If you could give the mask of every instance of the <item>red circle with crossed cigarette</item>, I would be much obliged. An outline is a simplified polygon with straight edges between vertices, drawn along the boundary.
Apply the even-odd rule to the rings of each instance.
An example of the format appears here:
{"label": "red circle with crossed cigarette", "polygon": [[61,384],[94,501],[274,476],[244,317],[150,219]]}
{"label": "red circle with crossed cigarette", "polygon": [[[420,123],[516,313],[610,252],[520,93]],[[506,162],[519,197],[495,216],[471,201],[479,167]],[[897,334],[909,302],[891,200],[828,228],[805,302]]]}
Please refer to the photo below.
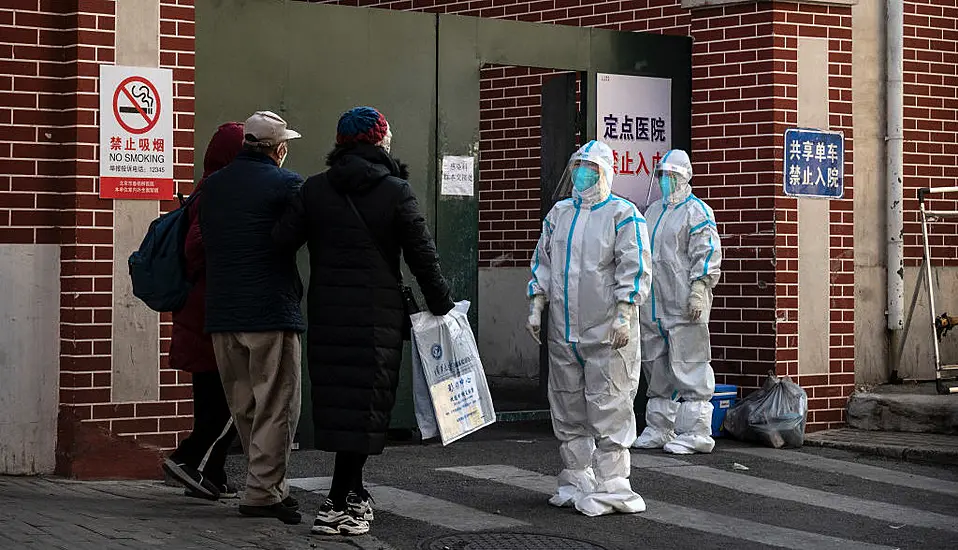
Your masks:
{"label": "red circle with crossed cigarette", "polygon": [[132,134],[145,134],[154,128],[159,120],[161,106],[159,93],[154,85],[144,77],[138,76],[131,76],[122,81],[115,91],[113,101],[113,110],[115,118],[121,127]]}

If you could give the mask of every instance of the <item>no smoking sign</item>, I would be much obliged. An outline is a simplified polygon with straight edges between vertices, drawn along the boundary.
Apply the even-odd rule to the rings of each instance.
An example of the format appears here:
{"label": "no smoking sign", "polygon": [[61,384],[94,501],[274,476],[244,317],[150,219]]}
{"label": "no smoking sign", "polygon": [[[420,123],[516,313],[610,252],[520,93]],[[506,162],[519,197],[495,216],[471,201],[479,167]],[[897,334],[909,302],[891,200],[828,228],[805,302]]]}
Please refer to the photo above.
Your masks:
{"label": "no smoking sign", "polygon": [[100,65],[100,198],[112,199],[171,200],[174,194],[173,165],[173,98],[172,71],[165,69]]}
{"label": "no smoking sign", "polygon": [[144,77],[133,76],[126,79],[118,85],[114,93],[113,104],[114,116],[121,127],[127,131],[137,135],[146,133],[153,129],[159,120],[162,105],[160,101],[160,97],[155,85]]}

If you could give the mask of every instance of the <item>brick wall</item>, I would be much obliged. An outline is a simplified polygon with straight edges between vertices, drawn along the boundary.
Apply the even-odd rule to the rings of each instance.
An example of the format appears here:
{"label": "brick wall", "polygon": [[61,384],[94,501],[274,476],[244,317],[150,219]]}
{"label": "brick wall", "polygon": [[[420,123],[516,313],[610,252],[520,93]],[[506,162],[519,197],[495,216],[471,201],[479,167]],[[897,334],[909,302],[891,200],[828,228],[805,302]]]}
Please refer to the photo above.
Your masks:
{"label": "brick wall", "polygon": [[541,90],[543,78],[556,71],[523,67],[486,66],[480,73],[479,264],[480,268],[491,267],[527,267],[541,231],[540,138]]}
{"label": "brick wall", "polygon": [[716,289],[710,328],[713,334],[713,365],[720,381],[748,388],[757,386],[765,372],[775,368],[776,355],[775,296],[776,288],[774,211],[777,179],[773,162],[777,117],[786,122],[778,110],[776,83],[772,72],[776,67],[785,73],[773,36],[774,11],[770,5],[753,5],[698,10],[692,13],[691,32],[693,39],[693,158],[695,174],[693,181],[695,192],[713,207],[722,237],[723,255],[723,280]]}
{"label": "brick wall", "polygon": [[[193,187],[193,170],[195,157],[202,160],[206,145],[201,143],[199,153],[194,153],[195,55],[195,25],[194,0],[161,0],[160,11],[160,67],[171,69],[173,73],[174,95],[174,175],[178,192],[189,194]],[[188,373],[168,369],[168,354],[172,327],[170,314],[162,314],[161,319],[160,398],[164,406],[156,435],[144,436],[165,448],[174,447],[179,440],[188,435],[192,425],[191,377]],[[161,210],[166,211],[179,205],[175,200],[161,203]]]}
{"label": "brick wall", "polygon": [[[905,0],[904,98],[905,134],[904,150],[905,202],[905,257],[907,265],[919,265],[922,256],[919,217],[916,190],[923,187],[952,187],[958,185],[958,0]],[[934,265],[958,266],[958,223],[935,223],[930,226],[930,244]],[[931,208],[945,210],[958,210],[958,199],[930,201]]]}
{"label": "brick wall", "polygon": [[66,2],[31,0],[5,0],[0,3],[0,243],[59,243],[58,227],[71,225],[63,208],[69,205],[61,192],[69,184],[72,131],[68,129],[68,72],[71,68],[68,58],[70,52],[61,46],[74,32],[67,30],[75,15],[67,15]]}
{"label": "brick wall", "polygon": [[[0,0],[0,184],[0,243],[48,243],[61,245],[60,378],[61,422],[80,422],[84,429],[117,436],[130,436],[142,444],[171,448],[191,427],[190,379],[165,368],[161,373],[160,402],[112,404],[111,400],[112,338],[113,202],[98,198],[98,64],[115,62],[115,0]],[[193,76],[193,0],[161,0],[161,66],[175,69],[175,176],[186,192],[192,182]],[[163,352],[168,349],[169,323],[163,327]],[[69,435],[66,439],[79,441],[87,438]],[[59,449],[66,457],[70,449]]]}
{"label": "brick wall", "polygon": [[112,2],[80,0],[72,3],[75,12],[66,23],[68,38],[61,43],[65,54],[64,92],[67,109],[62,130],[68,143],[74,143],[74,161],[67,156],[67,168],[64,173],[69,183],[62,191],[70,203],[64,208],[73,218],[64,226],[61,253],[61,366],[60,397],[61,409],[69,408],[71,417],[107,430],[112,428],[106,412],[110,407],[112,363],[111,346],[113,230],[112,203],[98,199],[98,85],[99,63],[113,63],[115,59],[114,43],[115,11]]}
{"label": "brick wall", "polygon": [[[776,4],[775,22],[776,62],[784,64],[786,74],[776,76],[776,120],[774,125],[775,151],[783,150],[782,135],[787,127],[797,125],[798,92],[797,67],[799,36],[828,39],[829,129],[845,132],[845,199],[830,201],[830,346],[828,374],[798,376],[798,200],[783,196],[776,190],[776,223],[777,365],[779,374],[791,375],[809,392],[809,420],[812,430],[843,426],[847,397],[854,389],[854,227],[853,212],[854,184],[853,177],[854,139],[852,128],[852,28],[850,7],[803,4]],[[774,162],[775,188],[781,189],[783,161],[776,155]]]}

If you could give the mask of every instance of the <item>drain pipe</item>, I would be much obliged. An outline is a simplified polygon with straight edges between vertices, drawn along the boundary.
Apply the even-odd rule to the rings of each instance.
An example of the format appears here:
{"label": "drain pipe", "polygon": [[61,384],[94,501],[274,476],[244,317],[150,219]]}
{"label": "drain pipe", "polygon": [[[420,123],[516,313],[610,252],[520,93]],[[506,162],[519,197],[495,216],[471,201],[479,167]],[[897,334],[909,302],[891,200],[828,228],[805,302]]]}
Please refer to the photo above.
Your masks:
{"label": "drain pipe", "polygon": [[889,350],[889,381],[893,382],[899,379],[901,354],[899,353],[904,325],[903,196],[904,192],[903,179],[903,55],[904,29],[904,0],[886,0],[886,190],[887,286],[887,325],[890,333]]}

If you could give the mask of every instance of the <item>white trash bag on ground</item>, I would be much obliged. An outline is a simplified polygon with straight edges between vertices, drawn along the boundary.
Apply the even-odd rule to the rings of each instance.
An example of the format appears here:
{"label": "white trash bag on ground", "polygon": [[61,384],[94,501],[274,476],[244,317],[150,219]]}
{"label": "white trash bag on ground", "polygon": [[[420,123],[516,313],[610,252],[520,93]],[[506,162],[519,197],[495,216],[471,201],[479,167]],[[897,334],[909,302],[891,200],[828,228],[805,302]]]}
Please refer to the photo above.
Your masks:
{"label": "white trash bag on ground", "polygon": [[467,317],[470,301],[461,301],[445,316],[435,316],[428,312],[412,314],[412,355],[414,408],[422,439],[430,439],[439,435],[444,446],[493,423],[496,417],[489,389],[475,339]]}

